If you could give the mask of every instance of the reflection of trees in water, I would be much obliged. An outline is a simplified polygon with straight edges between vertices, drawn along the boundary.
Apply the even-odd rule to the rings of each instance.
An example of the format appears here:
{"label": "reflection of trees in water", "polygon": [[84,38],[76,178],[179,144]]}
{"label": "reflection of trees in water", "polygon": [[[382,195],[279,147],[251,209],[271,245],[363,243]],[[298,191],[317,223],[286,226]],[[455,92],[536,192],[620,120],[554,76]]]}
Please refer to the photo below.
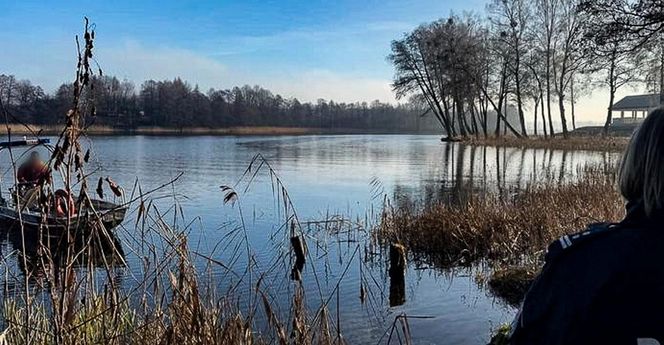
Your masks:
{"label": "reflection of trees in water", "polygon": [[619,154],[607,152],[570,151],[558,150],[500,147],[474,146],[455,143],[448,143],[442,149],[438,166],[430,163],[421,173],[420,184],[412,186],[397,184],[394,189],[393,197],[400,204],[421,204],[426,205],[436,202],[442,202],[452,204],[463,204],[475,197],[493,193],[502,198],[508,197],[516,192],[529,186],[544,183],[562,183],[573,181],[587,167],[601,168],[607,175],[616,170]]}
{"label": "reflection of trees in water", "polygon": [[14,226],[3,225],[0,229],[0,248],[2,248],[2,259],[5,266],[4,294],[20,290],[24,284],[26,275],[30,284],[35,287],[43,288],[50,284],[48,276],[58,278],[60,274],[51,274],[65,268],[65,264],[80,271],[89,273],[94,270],[101,269],[108,273],[117,272],[103,278],[110,278],[121,287],[123,276],[122,270],[114,270],[125,267],[125,255],[119,239],[111,232],[104,234],[84,234],[78,233],[69,237],[64,236],[55,238],[42,237],[34,231],[25,231],[25,235],[21,236],[21,230]]}

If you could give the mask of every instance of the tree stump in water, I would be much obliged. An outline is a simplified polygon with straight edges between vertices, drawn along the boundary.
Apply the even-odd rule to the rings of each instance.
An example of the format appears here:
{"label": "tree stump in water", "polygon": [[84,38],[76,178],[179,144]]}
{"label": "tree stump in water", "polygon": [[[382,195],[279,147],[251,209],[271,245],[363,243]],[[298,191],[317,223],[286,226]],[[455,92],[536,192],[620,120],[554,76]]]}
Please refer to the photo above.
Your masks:
{"label": "tree stump in water", "polygon": [[301,281],[301,276],[305,263],[305,249],[302,238],[299,236],[292,236],[290,240],[293,251],[296,259],[293,267],[291,273],[291,280]]}
{"label": "tree stump in water", "polygon": [[406,300],[405,295],[405,280],[406,258],[406,251],[404,246],[398,243],[394,243],[390,245],[389,255],[390,261],[389,273],[390,281],[390,307],[397,306],[404,304]]}

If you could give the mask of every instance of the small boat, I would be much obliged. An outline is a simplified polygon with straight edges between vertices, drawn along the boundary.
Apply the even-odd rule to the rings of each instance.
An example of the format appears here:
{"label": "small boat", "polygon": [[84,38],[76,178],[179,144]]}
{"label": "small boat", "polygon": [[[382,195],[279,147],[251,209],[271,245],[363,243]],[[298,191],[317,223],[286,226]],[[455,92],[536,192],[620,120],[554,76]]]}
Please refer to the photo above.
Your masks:
{"label": "small boat", "polygon": [[25,138],[24,136],[23,140],[0,142],[0,148],[4,148],[24,146],[32,146],[45,145],[50,143],[50,139],[46,138]]}
{"label": "small boat", "polygon": [[[110,230],[121,224],[125,216],[128,207],[125,203],[119,204],[100,200],[92,199],[89,206],[84,206],[75,213],[69,217],[59,216],[54,212],[44,217],[40,209],[22,207],[19,213],[15,200],[20,193],[10,188],[11,202],[0,196],[0,222],[8,226],[8,229],[20,229],[21,223],[24,229],[29,231],[33,234],[39,234],[50,237],[58,237],[71,231],[75,234],[86,234],[100,220],[106,230]],[[28,138],[24,137],[23,140],[0,142],[0,150],[12,147],[45,145],[51,143],[49,138]]]}
{"label": "small boat", "polygon": [[0,220],[15,230],[22,223],[25,230],[30,231],[41,231],[43,235],[51,237],[58,237],[67,232],[68,229],[75,232],[88,232],[92,227],[94,223],[100,219],[107,232],[121,224],[124,219],[127,209],[127,205],[119,205],[105,201],[93,199],[91,202],[91,208],[83,208],[69,218],[65,217],[59,217],[52,213],[44,218],[40,211],[24,209],[19,213],[15,205],[10,204],[5,201],[0,203]]}

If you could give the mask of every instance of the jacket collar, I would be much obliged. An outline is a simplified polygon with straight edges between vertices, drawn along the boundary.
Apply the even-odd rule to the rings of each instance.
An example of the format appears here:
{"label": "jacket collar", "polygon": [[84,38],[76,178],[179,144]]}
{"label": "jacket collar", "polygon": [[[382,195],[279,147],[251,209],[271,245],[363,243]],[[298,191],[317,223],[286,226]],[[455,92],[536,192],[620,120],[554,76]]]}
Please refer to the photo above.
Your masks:
{"label": "jacket collar", "polygon": [[620,225],[633,226],[648,226],[646,227],[655,226],[664,226],[664,209],[658,209],[654,210],[650,216],[646,215],[644,206],[641,200],[636,201],[631,201],[627,202],[626,207],[626,215],[624,219],[620,222]]}

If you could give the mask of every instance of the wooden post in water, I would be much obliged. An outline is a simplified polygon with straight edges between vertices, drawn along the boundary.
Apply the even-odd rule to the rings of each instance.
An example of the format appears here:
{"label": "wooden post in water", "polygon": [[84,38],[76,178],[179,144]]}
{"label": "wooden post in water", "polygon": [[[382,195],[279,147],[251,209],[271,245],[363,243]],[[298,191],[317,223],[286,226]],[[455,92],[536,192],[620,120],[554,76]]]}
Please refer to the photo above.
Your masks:
{"label": "wooden post in water", "polygon": [[292,236],[290,240],[293,251],[295,255],[295,262],[291,272],[291,279],[297,281],[301,281],[302,270],[303,270],[305,263],[305,247],[302,238],[299,236]]}
{"label": "wooden post in water", "polygon": [[406,258],[406,251],[403,245],[396,243],[391,243],[389,252],[390,264],[389,270],[390,282],[390,307],[397,306],[404,304],[406,300],[405,295],[405,280]]}

